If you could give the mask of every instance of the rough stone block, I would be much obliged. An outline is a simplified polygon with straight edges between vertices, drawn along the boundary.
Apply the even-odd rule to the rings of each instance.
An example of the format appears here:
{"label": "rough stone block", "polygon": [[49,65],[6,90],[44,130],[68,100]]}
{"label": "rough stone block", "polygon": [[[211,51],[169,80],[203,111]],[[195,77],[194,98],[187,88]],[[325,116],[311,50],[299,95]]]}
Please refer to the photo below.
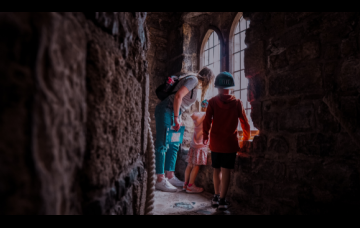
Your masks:
{"label": "rough stone block", "polygon": [[299,63],[302,60],[303,56],[302,58],[303,51],[301,45],[297,44],[291,46],[286,49],[286,55],[288,63],[291,65]]}
{"label": "rough stone block", "polygon": [[248,46],[252,45],[250,44],[264,39],[266,35],[266,27],[262,24],[253,24],[252,22],[250,29],[249,27],[246,31],[245,44]]}
{"label": "rough stone block", "polygon": [[279,125],[279,131],[296,132],[304,132],[313,130],[315,127],[315,119],[314,108],[312,104],[303,104],[305,105],[301,105],[290,107],[286,109],[285,109],[280,113],[278,127]]}
{"label": "rough stone block", "polygon": [[358,103],[358,99],[355,97],[345,97],[341,98],[341,107],[340,107],[343,117],[349,121],[354,129],[359,128],[360,122],[359,117],[360,113],[358,113],[357,107]]}
{"label": "rough stone block", "polygon": [[265,95],[265,83],[263,79],[264,78],[259,75],[256,75],[256,76],[249,78],[248,93],[248,101],[251,102],[256,100]]}
{"label": "rough stone block", "polygon": [[267,148],[267,137],[264,135],[257,135],[259,136],[255,136],[253,140],[253,151],[255,154],[259,154],[264,153],[264,152]]}
{"label": "rough stone block", "polygon": [[349,37],[349,38],[342,40],[341,45],[341,54],[343,58],[356,55],[359,51],[357,41],[355,36],[354,34],[350,36]]}
{"label": "rough stone block", "polygon": [[319,57],[320,53],[320,42],[317,40],[313,40],[306,42],[303,44],[302,57],[307,59],[311,59]]}
{"label": "rough stone block", "polygon": [[288,143],[284,138],[280,137],[275,137],[277,138],[272,138],[270,141],[268,151],[274,152],[276,153],[287,154],[289,151],[289,147]]}
{"label": "rough stone block", "polygon": [[279,50],[282,50],[287,48],[293,45],[296,45],[302,43],[302,39],[303,39],[305,34],[303,26],[299,26],[301,27],[295,27],[292,29],[287,30],[283,35],[279,37],[278,34],[273,34],[278,37],[278,38],[272,41],[272,46]]}
{"label": "rough stone block", "polygon": [[270,19],[268,22],[272,29],[272,31],[269,31],[270,33],[275,35],[276,34],[283,33],[286,27],[285,24],[285,14],[287,13],[281,12],[277,13],[271,13]]}
{"label": "rough stone block", "polygon": [[281,180],[281,181],[285,180],[286,176],[286,164],[282,162],[274,162],[274,160],[260,159],[260,158],[255,161],[252,162],[254,162],[253,167],[254,165],[253,170],[256,171],[251,174],[252,180],[260,180],[265,181],[268,183],[272,183],[275,181]]}
{"label": "rough stone block", "polygon": [[329,132],[336,133],[340,131],[340,124],[330,112],[327,105],[323,102],[323,101],[319,100],[318,101],[314,101],[316,120],[317,124],[317,129],[321,132],[325,133]]}
{"label": "rough stone block", "polygon": [[251,102],[251,113],[250,115],[255,127],[258,129],[262,128],[261,127],[262,108],[262,102],[254,101],[255,102]]}
{"label": "rough stone block", "polygon": [[261,129],[262,129],[269,132],[277,132],[278,130],[278,118],[279,114],[278,113],[270,112],[265,112],[264,110],[263,115],[263,124]]}
{"label": "rough stone block", "polygon": [[349,61],[344,61],[342,66],[341,69],[341,78],[340,76],[341,82],[341,87],[342,91],[346,91],[359,89],[360,87],[360,68],[359,61],[357,60],[347,60]]}
{"label": "rough stone block", "polygon": [[287,59],[286,52],[284,51],[279,54],[275,55],[272,55],[269,57],[270,59],[271,68],[274,69],[274,70],[283,68],[289,65],[289,63]]}
{"label": "rough stone block", "polygon": [[321,47],[322,54],[322,58],[328,60],[336,60],[340,58],[341,57],[340,52],[340,48],[338,44],[322,44],[322,49]]}
{"label": "rough stone block", "polygon": [[321,26],[322,30],[320,34],[320,38],[322,43],[330,43],[341,42],[344,38],[348,37],[351,32],[353,31],[352,26],[344,26],[344,23],[353,23],[356,21],[352,21],[351,17],[355,16],[350,14],[352,13],[346,12],[337,12],[337,13],[330,15],[330,14],[322,16],[322,22]]}
{"label": "rough stone block", "polygon": [[351,139],[348,133],[344,132],[343,134],[342,132],[336,135],[336,144],[334,149],[334,153],[337,155],[342,156],[353,159],[352,157],[355,156],[355,157],[358,156],[359,151],[358,147],[354,141],[352,140]]}
{"label": "rough stone block", "polygon": [[245,50],[245,57],[244,61],[245,67],[245,76],[249,78],[250,78],[260,73],[265,70],[266,64],[265,59],[265,55],[264,45],[263,41],[259,41],[255,43],[253,43],[248,47]]}
{"label": "rough stone block", "polygon": [[274,74],[269,78],[269,92],[271,96],[292,95],[304,94],[311,93],[322,93],[322,81],[320,67],[315,63],[310,63],[297,69],[290,73],[290,72]]}
{"label": "rough stone block", "polygon": [[320,133],[316,133],[314,134],[298,135],[297,138],[297,143],[296,145],[297,153],[314,156],[319,156],[323,157],[331,155],[333,153],[335,144],[335,137],[332,135],[325,135]]}
{"label": "rough stone block", "polygon": [[251,173],[252,171],[252,160],[253,160],[251,156],[245,157],[247,156],[238,156],[237,158],[236,167],[235,169],[240,171],[245,174]]}

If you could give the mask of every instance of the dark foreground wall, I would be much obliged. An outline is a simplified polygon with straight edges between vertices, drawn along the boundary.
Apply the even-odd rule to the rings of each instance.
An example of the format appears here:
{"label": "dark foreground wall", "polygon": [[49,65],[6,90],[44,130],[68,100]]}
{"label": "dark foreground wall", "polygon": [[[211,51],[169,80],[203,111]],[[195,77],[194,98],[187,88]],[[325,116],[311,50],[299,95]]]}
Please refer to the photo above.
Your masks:
{"label": "dark foreground wall", "polygon": [[260,129],[260,136],[256,137],[249,152],[238,159],[238,164],[232,185],[232,198],[262,213],[271,214],[291,214],[360,213],[360,162],[360,127],[360,78],[359,73],[360,43],[360,34],[359,13],[243,13],[251,22],[246,39],[248,47],[245,52],[245,65],[246,75],[249,79],[249,92],[248,97],[252,105],[252,118],[256,127]]}
{"label": "dark foreground wall", "polygon": [[147,176],[144,170],[147,126],[148,92],[148,81],[146,53],[148,43],[144,24],[146,13],[0,13],[0,151],[0,214],[143,214]]}

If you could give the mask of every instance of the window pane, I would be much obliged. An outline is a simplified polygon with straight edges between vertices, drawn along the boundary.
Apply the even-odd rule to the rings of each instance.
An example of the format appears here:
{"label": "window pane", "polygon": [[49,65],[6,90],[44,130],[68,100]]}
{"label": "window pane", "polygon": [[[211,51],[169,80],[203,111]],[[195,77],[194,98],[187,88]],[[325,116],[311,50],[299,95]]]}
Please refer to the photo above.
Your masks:
{"label": "window pane", "polygon": [[217,45],[215,48],[214,62],[215,61],[219,61],[220,59],[220,45]]}
{"label": "window pane", "polygon": [[213,47],[213,40],[214,32],[213,32],[210,37],[209,40],[209,48]]}
{"label": "window pane", "polygon": [[250,20],[248,20],[247,23],[247,28],[251,27],[250,26]]}
{"label": "window pane", "polygon": [[245,76],[244,70],[242,70],[241,73],[241,89],[247,89],[248,85],[248,80]]}
{"label": "window pane", "polygon": [[239,52],[241,53],[241,69],[244,69],[244,51]]}
{"label": "window pane", "polygon": [[236,71],[240,70],[240,53],[236,53],[234,56],[234,71]]}
{"label": "window pane", "polygon": [[214,46],[218,44],[219,43],[219,39],[217,33],[216,32],[212,33],[214,34]]}
{"label": "window pane", "polygon": [[240,34],[238,34],[234,36],[234,53],[240,51]]}
{"label": "window pane", "polygon": [[245,35],[246,37],[245,32],[241,32],[240,34],[240,38],[241,50],[244,50],[246,48],[245,41]]}
{"label": "window pane", "polygon": [[242,17],[240,20],[240,31],[246,30],[246,20]]}
{"label": "window pane", "polygon": [[208,40],[205,45],[204,51],[205,49],[206,51],[209,47],[209,40]]}
{"label": "window pane", "polygon": [[208,55],[209,51],[205,51],[205,56],[204,54],[205,57],[204,64],[207,65],[209,64],[208,58],[210,57]]}
{"label": "window pane", "polygon": [[213,72],[216,77],[220,72],[220,61],[218,61],[214,63],[214,68]]}
{"label": "window pane", "polygon": [[247,90],[241,90],[241,99],[242,103],[244,106],[244,108],[247,108]]}
{"label": "window pane", "polygon": [[213,63],[214,61],[213,57],[214,53],[214,48],[211,48],[209,51],[209,63]]}
{"label": "window pane", "polygon": [[234,96],[237,98],[235,99],[240,99],[240,91],[235,91]]}
{"label": "window pane", "polygon": [[240,27],[240,23],[239,21],[236,27],[234,35],[235,34],[240,32],[239,27]]}
{"label": "window pane", "polygon": [[240,90],[241,86],[240,81],[241,83],[240,78],[240,72],[236,72],[234,75],[235,85],[235,90]]}

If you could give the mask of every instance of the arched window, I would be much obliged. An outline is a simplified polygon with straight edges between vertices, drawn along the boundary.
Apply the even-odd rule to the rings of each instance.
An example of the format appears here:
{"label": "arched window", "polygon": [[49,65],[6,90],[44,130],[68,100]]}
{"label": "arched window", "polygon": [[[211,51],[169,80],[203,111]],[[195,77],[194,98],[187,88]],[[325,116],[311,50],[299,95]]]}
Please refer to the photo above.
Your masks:
{"label": "arched window", "polygon": [[[200,64],[201,68],[205,66],[206,66],[212,70],[215,76],[219,74],[221,69],[220,68],[221,64],[220,63],[221,43],[218,34],[213,30],[209,30],[205,36],[202,47],[201,54],[201,59]],[[213,85],[211,85],[211,86],[208,90],[205,96],[205,99],[209,99],[217,95],[218,93],[216,89],[215,89]]]}
{"label": "arched window", "polygon": [[[241,100],[244,106],[248,120],[249,120],[250,127],[253,135],[257,130],[254,126],[250,115],[251,111],[251,107],[250,103],[247,98],[248,84],[248,79],[245,77],[244,54],[246,46],[245,41],[245,33],[251,22],[245,20],[242,16],[242,13],[239,13],[236,17],[233,24],[230,34],[230,46],[229,44],[230,52],[229,50],[230,56],[230,71],[233,75],[235,80],[235,87],[233,92],[236,97]],[[239,129],[241,129],[240,124],[239,125]]]}

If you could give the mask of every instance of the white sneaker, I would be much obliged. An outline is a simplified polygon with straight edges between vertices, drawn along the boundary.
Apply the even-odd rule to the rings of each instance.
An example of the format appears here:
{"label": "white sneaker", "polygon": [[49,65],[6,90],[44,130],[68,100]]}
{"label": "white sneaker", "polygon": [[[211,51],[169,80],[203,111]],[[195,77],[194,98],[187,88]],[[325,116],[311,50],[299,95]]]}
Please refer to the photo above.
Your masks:
{"label": "white sneaker", "polygon": [[179,180],[175,175],[173,178],[167,180],[171,183],[169,184],[171,184],[176,187],[183,187],[184,183],[184,182]]}
{"label": "white sneaker", "polygon": [[177,190],[176,186],[175,188],[172,184],[170,184],[168,180],[164,178],[161,182],[156,182],[155,187],[156,190],[158,190],[166,192],[176,192]]}

